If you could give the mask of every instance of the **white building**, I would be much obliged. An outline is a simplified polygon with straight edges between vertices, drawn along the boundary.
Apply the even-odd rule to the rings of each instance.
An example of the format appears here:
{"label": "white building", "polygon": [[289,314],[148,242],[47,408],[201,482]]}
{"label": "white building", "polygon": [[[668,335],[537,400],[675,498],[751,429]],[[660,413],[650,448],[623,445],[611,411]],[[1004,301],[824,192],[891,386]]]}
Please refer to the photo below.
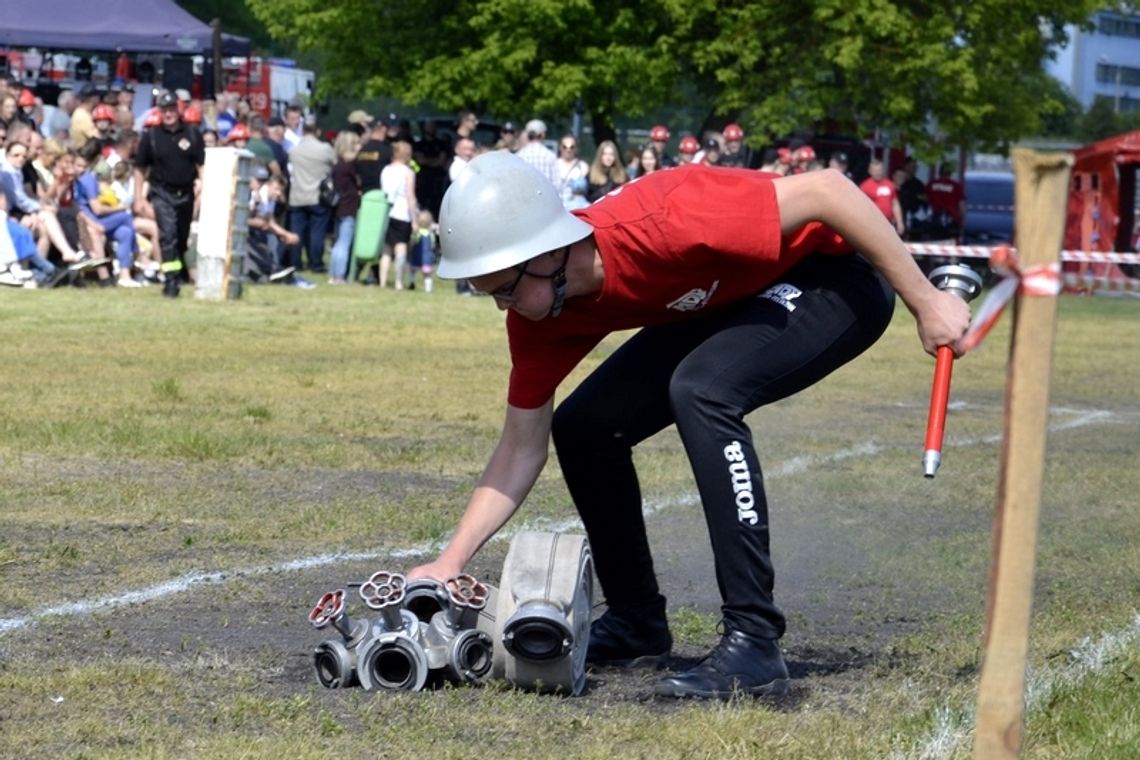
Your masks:
{"label": "white building", "polygon": [[1093,15],[1094,28],[1087,32],[1074,27],[1069,27],[1070,43],[1058,51],[1057,60],[1046,62],[1046,70],[1069,88],[1071,92],[1086,110],[1098,98],[1109,99],[1118,113],[1140,111],[1140,15],[1104,10]]}

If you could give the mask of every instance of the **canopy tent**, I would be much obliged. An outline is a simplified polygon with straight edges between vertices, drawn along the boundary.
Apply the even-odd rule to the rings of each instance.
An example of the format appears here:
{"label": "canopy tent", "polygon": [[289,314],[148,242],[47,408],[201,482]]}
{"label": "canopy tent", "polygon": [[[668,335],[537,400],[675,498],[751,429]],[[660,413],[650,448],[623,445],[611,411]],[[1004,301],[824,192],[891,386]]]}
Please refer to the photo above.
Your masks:
{"label": "canopy tent", "polygon": [[[4,0],[0,14],[4,18],[0,28],[0,45],[12,47],[33,47],[70,50],[93,50],[187,54],[210,54],[213,50],[213,29],[169,0],[38,0],[26,5]],[[232,35],[223,35],[222,54],[228,56],[244,56],[250,53],[249,39]]]}
{"label": "canopy tent", "polygon": [[1137,197],[1137,172],[1140,167],[1140,130],[1120,135],[1093,143],[1074,151],[1075,164],[1073,168],[1066,224],[1065,248],[1092,251],[1134,251],[1135,209]]}

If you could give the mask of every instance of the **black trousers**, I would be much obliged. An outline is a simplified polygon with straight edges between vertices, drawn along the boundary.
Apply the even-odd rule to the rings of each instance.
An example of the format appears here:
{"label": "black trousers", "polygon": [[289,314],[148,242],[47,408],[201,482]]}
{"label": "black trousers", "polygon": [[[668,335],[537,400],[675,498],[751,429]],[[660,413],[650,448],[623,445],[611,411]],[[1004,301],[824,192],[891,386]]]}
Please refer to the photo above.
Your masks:
{"label": "black trousers", "polygon": [[148,198],[154,207],[163,261],[161,268],[163,272],[180,272],[184,267],[190,229],[193,216],[194,194],[192,189],[179,190],[160,185],[153,185],[150,190]]}
{"label": "black trousers", "polygon": [[866,261],[855,255],[842,257],[812,256],[797,265],[763,293],[696,320],[644,329],[628,340],[559,405],[553,420],[553,438],[565,480],[587,531],[597,574],[609,605],[639,608],[660,598],[645,529],[638,478],[632,462],[632,446],[675,423],[696,479],[710,536],[725,626],[772,639],[784,634],[785,618],[773,601],[774,574],[769,551],[768,513],[761,470],[745,414],[809,387],[868,348],[880,337],[893,315],[894,293]]}

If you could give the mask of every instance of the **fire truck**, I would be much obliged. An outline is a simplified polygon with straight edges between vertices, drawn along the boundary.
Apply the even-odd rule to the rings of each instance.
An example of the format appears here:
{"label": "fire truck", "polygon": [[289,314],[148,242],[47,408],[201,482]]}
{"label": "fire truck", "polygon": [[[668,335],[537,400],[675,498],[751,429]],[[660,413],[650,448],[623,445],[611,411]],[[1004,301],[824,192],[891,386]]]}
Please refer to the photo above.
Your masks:
{"label": "fire truck", "polygon": [[301,105],[307,111],[312,103],[315,78],[314,72],[299,68],[294,61],[287,59],[237,58],[228,58],[223,64],[224,91],[247,98],[253,110],[267,118],[274,115],[280,115],[288,105]]}

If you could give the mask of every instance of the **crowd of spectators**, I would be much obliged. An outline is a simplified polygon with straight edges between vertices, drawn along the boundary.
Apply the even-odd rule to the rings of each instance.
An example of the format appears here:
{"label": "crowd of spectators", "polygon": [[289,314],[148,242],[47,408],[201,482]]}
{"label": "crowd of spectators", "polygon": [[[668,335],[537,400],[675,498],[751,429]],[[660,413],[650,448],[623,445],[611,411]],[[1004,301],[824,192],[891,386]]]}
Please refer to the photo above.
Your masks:
{"label": "crowd of spectators", "polygon": [[[361,283],[401,289],[432,289],[431,273],[438,250],[438,215],[444,192],[477,153],[492,150],[511,150],[547,177],[569,210],[588,206],[638,176],[687,163],[762,170],[782,175],[818,170],[826,166],[806,142],[756,153],[745,144],[743,128],[731,123],[721,131],[681,136],[675,155],[668,150],[672,136],[666,125],[653,126],[644,144],[632,145],[624,152],[611,140],[601,140],[591,156],[583,156],[574,133],[549,141],[545,122],[533,118],[519,131],[511,121],[503,124],[493,143],[476,140],[477,115],[465,110],[456,117],[453,134],[439,134],[434,120],[423,120],[416,138],[410,121],[393,115],[377,118],[361,109],[351,112],[340,130],[323,130],[298,106],[289,106],[278,116],[265,118],[238,95],[226,93],[213,100],[195,100],[178,89],[180,120],[199,129],[205,145],[241,147],[253,155],[247,271],[250,281],[279,282],[313,289],[317,277],[331,285],[345,285],[353,274]],[[120,85],[101,92],[88,82],[75,91],[63,90],[55,105],[46,104],[14,80],[0,79],[0,284],[50,288],[64,283],[138,288],[162,279],[160,239],[145,180],[140,188],[131,170],[140,138],[162,124],[156,108],[137,116],[132,88]],[[924,225],[940,226],[950,234],[961,225],[966,204],[948,166],[926,186],[914,176],[914,165],[909,160],[888,179],[877,161],[861,186],[904,236]],[[364,196],[372,191],[385,193],[388,210],[386,233],[359,273],[352,262]],[[833,150],[826,165],[850,176],[845,153]],[[180,276],[193,279],[191,261]]]}

